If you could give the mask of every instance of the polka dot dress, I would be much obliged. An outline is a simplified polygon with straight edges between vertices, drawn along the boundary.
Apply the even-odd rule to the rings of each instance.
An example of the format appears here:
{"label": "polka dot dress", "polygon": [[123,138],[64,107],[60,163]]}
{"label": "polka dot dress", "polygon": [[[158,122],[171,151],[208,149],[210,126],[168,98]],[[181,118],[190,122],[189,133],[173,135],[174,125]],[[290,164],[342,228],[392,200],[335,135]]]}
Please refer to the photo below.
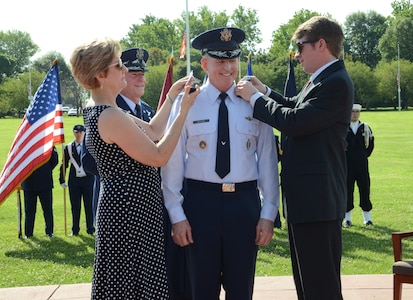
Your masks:
{"label": "polka dot dress", "polygon": [[156,168],[144,165],[134,160],[115,144],[107,144],[100,137],[97,127],[97,123],[100,113],[110,106],[96,106],[84,108],[84,118],[86,129],[86,146],[91,154],[96,160],[101,181],[101,188],[98,203],[96,245],[92,286],[92,299],[168,299],[168,292],[165,261],[162,203],[159,174]]}

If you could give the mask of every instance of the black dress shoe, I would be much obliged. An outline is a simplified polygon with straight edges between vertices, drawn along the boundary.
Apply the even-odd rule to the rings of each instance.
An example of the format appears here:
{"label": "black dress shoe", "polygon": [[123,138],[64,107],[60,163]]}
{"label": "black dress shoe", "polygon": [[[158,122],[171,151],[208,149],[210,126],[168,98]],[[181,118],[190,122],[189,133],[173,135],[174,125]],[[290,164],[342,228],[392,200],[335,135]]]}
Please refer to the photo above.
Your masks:
{"label": "black dress shoe", "polygon": [[370,220],[366,222],[365,225],[366,226],[373,226],[373,222]]}
{"label": "black dress shoe", "polygon": [[343,226],[344,228],[348,228],[352,227],[352,222],[348,220],[347,220],[343,222]]}
{"label": "black dress shoe", "polygon": [[47,237],[52,238],[54,237],[54,234],[52,233],[50,234],[46,234]]}

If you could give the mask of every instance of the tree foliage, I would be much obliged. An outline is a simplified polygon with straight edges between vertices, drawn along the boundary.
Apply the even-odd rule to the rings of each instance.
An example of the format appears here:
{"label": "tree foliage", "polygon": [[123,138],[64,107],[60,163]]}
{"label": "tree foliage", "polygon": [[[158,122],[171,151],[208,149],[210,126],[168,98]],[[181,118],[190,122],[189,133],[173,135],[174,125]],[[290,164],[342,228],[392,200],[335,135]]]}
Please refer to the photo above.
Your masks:
{"label": "tree foliage", "polygon": [[[162,85],[171,54],[174,58],[174,81],[188,74],[186,62],[190,60],[190,68],[194,71],[195,77],[202,81],[205,75],[200,64],[201,54],[199,50],[189,48],[190,57],[178,58],[186,26],[186,17],[189,23],[189,41],[200,33],[212,28],[230,26],[241,28],[246,32],[246,40],[240,45],[243,53],[240,59],[240,76],[244,75],[246,71],[248,53],[252,52],[253,62],[253,72],[260,80],[276,90],[283,91],[288,70],[290,54],[294,55],[295,47],[291,42],[292,35],[299,25],[313,16],[322,14],[305,9],[297,10],[289,21],[273,30],[271,45],[268,49],[256,49],[262,40],[257,11],[239,5],[230,16],[225,11],[213,12],[206,6],[199,7],[197,11],[183,12],[178,19],[170,20],[149,15],[145,16],[130,26],[129,30],[121,40],[122,48],[141,47],[149,51],[149,60],[147,64],[150,70],[146,75],[148,82],[143,99],[153,106],[157,106]],[[345,62],[355,85],[355,100],[364,106],[373,108],[382,105],[394,104],[398,92],[395,84],[396,68],[399,47],[401,60],[401,94],[405,104],[413,97],[409,83],[412,79],[413,37],[407,33],[413,32],[413,9],[409,0],[397,0],[392,3],[393,11],[391,16],[384,17],[373,11],[355,13],[348,15],[342,29],[345,33],[344,56]],[[49,53],[31,62],[31,58],[38,50],[38,46],[33,43],[28,33],[17,31],[0,32],[0,116],[27,107],[27,83],[29,76],[29,67],[32,80],[32,90],[35,91],[55,58],[58,58],[63,104],[79,108],[83,106],[87,93],[77,84],[72,76],[69,68],[60,54]],[[304,73],[298,62],[294,61],[295,76],[298,89],[305,84],[309,75]]]}
{"label": "tree foliage", "polygon": [[361,62],[373,69],[381,59],[381,55],[378,46],[378,42],[386,30],[387,25],[386,18],[374,11],[366,12],[357,12],[347,16],[344,25],[344,32],[346,44],[346,54],[349,55],[350,59],[356,62]]}
{"label": "tree foliage", "polygon": [[16,30],[12,30],[4,32],[0,31],[0,84],[5,77],[14,77],[22,73],[27,70],[30,63],[30,58],[35,54],[36,54],[39,48],[32,40],[28,33]]}
{"label": "tree foliage", "polygon": [[404,17],[399,19],[395,19],[388,28],[380,40],[378,45],[379,49],[382,54],[384,60],[388,62],[398,59],[398,50],[400,50],[400,58],[413,62],[413,36],[408,33],[413,32],[413,18]]}

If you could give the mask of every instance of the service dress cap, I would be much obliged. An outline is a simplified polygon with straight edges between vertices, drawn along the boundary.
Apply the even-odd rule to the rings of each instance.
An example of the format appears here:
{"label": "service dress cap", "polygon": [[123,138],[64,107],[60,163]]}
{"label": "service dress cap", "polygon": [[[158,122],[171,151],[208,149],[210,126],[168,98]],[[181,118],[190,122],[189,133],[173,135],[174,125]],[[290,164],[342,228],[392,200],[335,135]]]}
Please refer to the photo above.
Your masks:
{"label": "service dress cap", "polygon": [[79,124],[78,125],[74,125],[73,130],[73,132],[80,132],[84,131],[82,132],[86,131],[85,127],[83,125]]}
{"label": "service dress cap", "polygon": [[201,50],[202,54],[206,53],[210,56],[217,59],[230,59],[239,57],[241,54],[241,50],[239,44],[244,41],[245,37],[245,32],[238,28],[224,27],[219,28],[215,28],[200,34],[192,40],[192,47],[196,49]]}
{"label": "service dress cap", "polygon": [[124,50],[121,55],[121,59],[124,65],[128,68],[129,72],[146,72],[150,70],[146,67],[146,63],[149,57],[148,51],[142,48],[129,48],[131,49]]}
{"label": "service dress cap", "polygon": [[353,110],[356,110],[361,111],[362,107],[360,104],[353,104]]}

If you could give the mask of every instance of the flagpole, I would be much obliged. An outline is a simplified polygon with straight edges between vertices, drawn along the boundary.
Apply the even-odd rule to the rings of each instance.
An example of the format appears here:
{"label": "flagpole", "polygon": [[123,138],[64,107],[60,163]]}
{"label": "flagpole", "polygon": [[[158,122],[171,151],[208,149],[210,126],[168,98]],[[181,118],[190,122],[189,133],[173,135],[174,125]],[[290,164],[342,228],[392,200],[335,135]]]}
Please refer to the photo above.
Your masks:
{"label": "flagpole", "polygon": [[398,46],[398,70],[397,77],[398,93],[398,103],[399,111],[401,111],[401,96],[400,79],[400,52],[399,43]]}
{"label": "flagpole", "polygon": [[[66,191],[66,187],[63,187],[62,185],[63,191],[63,196],[64,214],[64,231],[66,237],[67,235],[67,208]],[[62,143],[62,175],[66,182],[66,173],[65,156],[64,147],[64,143]]]}
{"label": "flagpole", "polygon": [[187,76],[189,75],[190,71],[190,35],[189,24],[188,7],[188,0],[186,0],[186,36],[187,34],[186,40],[187,64]]}
{"label": "flagpole", "polygon": [[17,191],[17,201],[18,219],[18,237],[19,239],[22,238],[22,211],[21,198],[20,187]]}

